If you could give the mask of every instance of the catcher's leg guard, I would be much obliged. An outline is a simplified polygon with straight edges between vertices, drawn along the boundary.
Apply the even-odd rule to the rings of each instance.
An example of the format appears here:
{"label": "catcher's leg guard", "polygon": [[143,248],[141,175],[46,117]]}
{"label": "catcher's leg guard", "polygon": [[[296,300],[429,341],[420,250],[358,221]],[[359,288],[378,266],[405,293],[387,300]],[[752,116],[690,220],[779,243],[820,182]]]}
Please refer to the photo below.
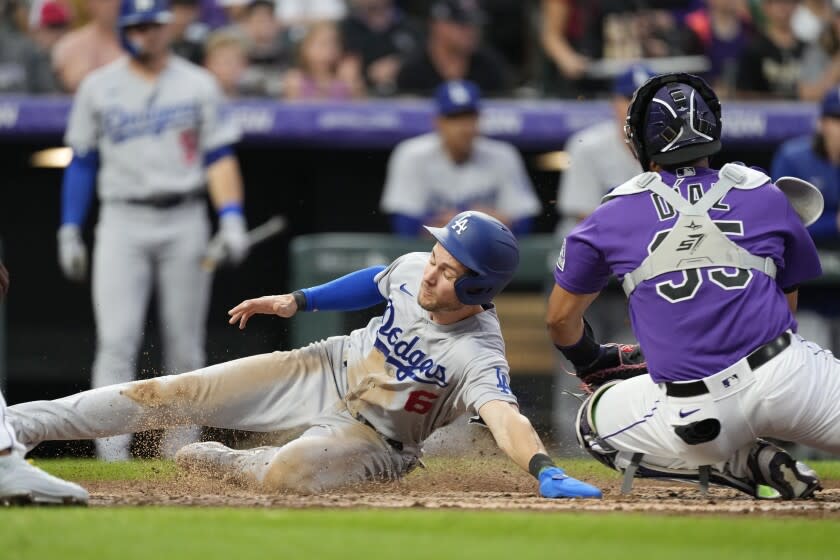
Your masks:
{"label": "catcher's leg guard", "polygon": [[579,408],[576,423],[576,434],[579,445],[605,466],[623,473],[622,494],[631,493],[633,478],[647,478],[694,483],[699,485],[701,492],[706,493],[710,484],[728,487],[758,498],[774,498],[791,499],[811,497],[820,487],[819,480],[813,470],[792,458],[786,451],[763,440],[757,440],[748,451],[745,476],[736,476],[729,471],[729,463],[716,465],[702,465],[695,469],[673,469],[651,463],[642,452],[618,449],[601,438],[594,420],[596,407],[601,396],[620,380],[604,385],[587,398]]}
{"label": "catcher's leg guard", "polygon": [[614,380],[601,386],[582,403],[577,414],[576,425],[576,434],[579,446],[587,451],[597,460],[609,468],[617,470],[624,473],[624,478],[621,489],[621,494],[629,494],[632,489],[633,478],[635,477],[643,456],[641,453],[624,454],[629,456],[629,462],[623,467],[616,465],[616,459],[620,452],[602,439],[598,434],[594,419],[595,406],[602,395],[611,387],[620,382],[620,380]]}
{"label": "catcher's leg guard", "polygon": [[595,406],[602,395],[611,387],[621,381],[612,381],[603,385],[585,399],[578,410],[575,428],[577,440],[580,447],[588,452],[597,460],[609,468],[619,470],[615,463],[615,458],[618,453],[616,449],[601,439],[597,432],[594,420],[594,412]]}

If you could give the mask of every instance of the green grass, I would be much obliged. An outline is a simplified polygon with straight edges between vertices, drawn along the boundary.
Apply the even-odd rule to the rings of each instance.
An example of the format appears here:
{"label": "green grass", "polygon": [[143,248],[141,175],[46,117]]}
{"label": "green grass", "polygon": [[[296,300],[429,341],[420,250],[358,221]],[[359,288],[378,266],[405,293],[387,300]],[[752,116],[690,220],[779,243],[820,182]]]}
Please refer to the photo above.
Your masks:
{"label": "green grass", "polygon": [[[202,560],[252,558],[350,558],[399,560],[482,559],[568,558],[669,560],[837,558],[840,541],[840,521],[833,519],[775,518],[760,515],[690,516],[614,513],[512,512],[408,509],[394,510],[293,510],[165,507],[93,508],[0,508],[0,560],[71,558],[116,558],[120,560],[170,558]],[[73,480],[91,481],[167,479],[174,477],[176,467],[169,461],[139,461],[111,464],[88,460],[35,460],[37,465],[57,475]],[[590,460],[573,459],[560,461],[571,475],[590,479],[617,478],[617,474]],[[432,459],[429,467],[481,471],[472,459]],[[812,463],[825,479],[840,479],[840,462],[821,461]]]}
{"label": "green grass", "polygon": [[76,481],[87,481],[148,480],[152,479],[161,480],[174,477],[177,469],[173,461],[161,460],[140,460],[112,463],[104,462],[91,459],[34,459],[33,464],[60,478]]}
{"label": "green grass", "polygon": [[749,518],[690,518],[608,514],[542,514],[538,513],[388,510],[262,510],[232,509],[136,508],[132,509],[23,509],[0,511],[0,557],[11,560],[34,558],[117,558],[121,560],[169,558],[210,560],[217,558],[354,558],[395,560],[451,558],[465,559],[590,558],[694,560],[723,559],[837,558],[837,522],[824,520]]}

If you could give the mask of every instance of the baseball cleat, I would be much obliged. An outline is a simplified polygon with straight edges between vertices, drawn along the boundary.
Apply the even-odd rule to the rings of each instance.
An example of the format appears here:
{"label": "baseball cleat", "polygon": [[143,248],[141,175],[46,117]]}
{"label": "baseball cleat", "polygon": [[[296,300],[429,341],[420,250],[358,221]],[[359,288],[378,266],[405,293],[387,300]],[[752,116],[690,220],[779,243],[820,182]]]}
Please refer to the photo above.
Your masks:
{"label": "baseball cleat", "polygon": [[[756,497],[767,499],[804,499],[813,497],[815,492],[822,489],[819,479],[815,471],[802,462],[797,461],[783,449],[769,442],[760,440],[751,452],[748,461],[748,465],[758,485]],[[766,486],[777,492],[779,496],[775,495],[760,486]]]}
{"label": "baseball cleat", "polygon": [[0,456],[0,504],[7,505],[86,505],[89,498],[88,492],[79,485],[57,478],[30,464],[19,455],[13,453],[6,456]]}
{"label": "baseball cleat", "polygon": [[187,470],[205,470],[229,461],[233,462],[235,451],[219,442],[210,441],[212,442],[198,442],[187,445],[178,450],[175,456],[175,460],[178,466]]}

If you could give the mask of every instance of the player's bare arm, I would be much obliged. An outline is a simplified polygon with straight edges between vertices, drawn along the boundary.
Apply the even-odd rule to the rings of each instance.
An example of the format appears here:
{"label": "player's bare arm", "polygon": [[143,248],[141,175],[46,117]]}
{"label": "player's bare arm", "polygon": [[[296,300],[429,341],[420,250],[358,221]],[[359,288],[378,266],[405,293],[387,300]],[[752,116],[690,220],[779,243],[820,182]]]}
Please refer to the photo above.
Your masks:
{"label": "player's bare arm", "polygon": [[598,342],[592,329],[584,318],[584,313],[601,292],[575,294],[555,284],[549,300],[546,322],[550,337],[557,348],[574,366],[575,374],[583,381],[585,389],[592,390],[609,381],[633,377],[647,373],[647,365],[638,345],[612,343],[602,344]]}
{"label": "player's bare arm", "polygon": [[479,414],[493,435],[498,446],[503,451],[523,470],[528,471],[529,462],[534,455],[540,453],[545,455],[546,451],[539,437],[528,419],[520,413],[518,407],[512,403],[495,399],[483,405],[479,410]]}
{"label": "player's bare arm", "polygon": [[238,323],[240,329],[244,329],[252,316],[258,314],[276,315],[283,318],[291,318],[298,312],[298,306],[292,294],[284,294],[282,295],[272,295],[246,300],[229,310],[228,315],[230,316],[229,323],[233,325]]}
{"label": "player's bare arm", "polygon": [[498,446],[521,468],[534,476],[540,483],[540,495],[547,498],[563,497],[600,498],[602,494],[598,489],[569,477],[553,461],[548,455],[539,437],[528,419],[520,413],[516,404],[500,400],[492,400],[480,407],[479,414],[492,433]]}
{"label": "player's bare arm", "polygon": [[580,340],[584,329],[583,317],[585,312],[598,296],[599,292],[588,294],[574,294],[555,284],[549,300],[546,322],[550,336],[555,345],[562,346],[570,346]]}
{"label": "player's bare arm", "polygon": [[244,199],[242,178],[237,159],[232,155],[228,155],[214,162],[207,169],[208,189],[213,207],[219,210],[231,204],[242,204]]}

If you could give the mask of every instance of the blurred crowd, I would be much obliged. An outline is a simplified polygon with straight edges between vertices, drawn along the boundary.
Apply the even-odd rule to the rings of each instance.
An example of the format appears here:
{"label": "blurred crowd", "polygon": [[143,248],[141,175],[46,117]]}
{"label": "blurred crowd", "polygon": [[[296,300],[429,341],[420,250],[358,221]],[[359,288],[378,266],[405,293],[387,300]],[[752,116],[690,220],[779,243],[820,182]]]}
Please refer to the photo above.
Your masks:
{"label": "blurred crowd", "polygon": [[[596,98],[608,93],[610,81],[632,62],[641,60],[655,71],[692,71],[709,79],[723,98],[819,100],[830,87],[840,82],[840,0],[529,0],[170,0],[174,18],[169,28],[175,53],[212,71],[229,97],[254,96],[272,98],[338,100],[399,95],[427,95],[444,80],[470,79],[489,96],[522,97]],[[115,27],[120,0],[0,0],[0,92],[33,94],[73,92],[87,73],[123,55]]]}

